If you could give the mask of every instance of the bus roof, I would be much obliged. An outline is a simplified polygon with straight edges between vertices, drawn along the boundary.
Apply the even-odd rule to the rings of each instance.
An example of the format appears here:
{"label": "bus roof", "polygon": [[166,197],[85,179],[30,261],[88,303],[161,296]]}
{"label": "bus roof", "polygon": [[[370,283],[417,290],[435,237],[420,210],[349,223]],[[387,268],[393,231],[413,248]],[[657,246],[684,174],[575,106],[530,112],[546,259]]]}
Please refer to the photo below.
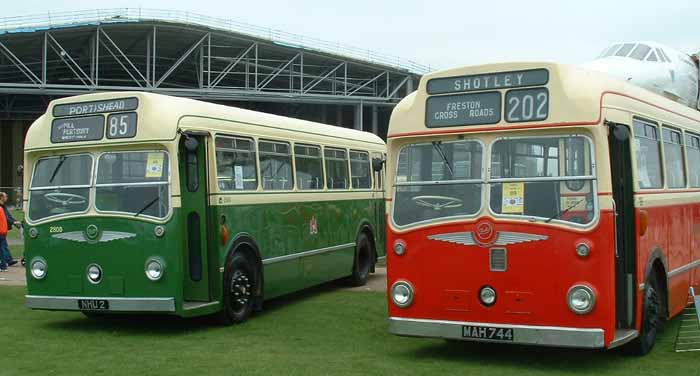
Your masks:
{"label": "bus roof", "polygon": [[[601,109],[604,104],[604,97],[615,95],[629,98],[668,111],[684,125],[694,127],[695,131],[700,131],[700,113],[686,106],[619,79],[598,72],[585,70],[571,65],[541,62],[515,62],[462,67],[436,72],[423,76],[416,91],[402,100],[393,111],[389,127],[388,138],[457,133],[476,131],[493,131],[534,127],[544,127],[574,125],[595,125],[601,123]],[[482,93],[490,91],[501,91],[503,98],[503,104],[510,88],[494,87],[466,90],[456,83],[454,88],[444,85],[444,79],[439,90],[433,90],[433,95],[428,94],[428,84],[431,80],[443,78],[466,79],[489,76],[492,80],[495,73],[516,73],[526,71],[539,71],[544,69],[548,71],[548,78],[536,84],[546,88],[549,92],[548,115],[544,121],[516,122],[505,122],[505,105],[501,105],[501,115],[498,121],[479,125],[465,125],[457,122],[447,126],[427,126],[428,108],[426,104],[429,98],[448,97],[453,94],[459,99],[461,95]],[[517,89],[529,89],[533,86],[522,85]],[[454,80],[446,81],[452,86]]]}
{"label": "bus roof", "polygon": [[[218,132],[236,133],[236,127],[232,122],[264,126],[266,134],[276,131],[292,131],[305,133],[317,137],[358,142],[380,146],[386,145],[383,140],[372,133],[275,115],[190,99],[143,92],[111,92],[76,96],[54,100],[50,103],[46,113],[34,122],[27,133],[25,144],[25,150],[82,146],[96,146],[108,143],[131,143],[135,141],[150,141],[161,142],[174,140],[183,119],[202,118],[221,120],[226,122],[212,122],[210,131]],[[127,139],[106,139],[65,143],[52,143],[50,138],[56,106],[78,103],[90,103],[125,98],[137,98],[138,123],[136,137]],[[62,115],[65,111],[59,111]]]}

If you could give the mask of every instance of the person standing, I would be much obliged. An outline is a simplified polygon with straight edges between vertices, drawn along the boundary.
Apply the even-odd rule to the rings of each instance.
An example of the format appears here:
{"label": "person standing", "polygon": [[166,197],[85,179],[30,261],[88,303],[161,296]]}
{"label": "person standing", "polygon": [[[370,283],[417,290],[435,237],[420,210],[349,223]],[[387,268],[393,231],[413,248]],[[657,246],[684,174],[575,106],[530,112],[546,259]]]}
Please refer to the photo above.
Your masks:
{"label": "person standing", "polygon": [[7,234],[13,225],[18,227],[20,223],[13,218],[9,210],[6,206],[6,202],[9,196],[4,192],[0,192],[0,266],[0,271],[6,271],[8,266],[16,264],[18,262],[13,260],[9,249],[9,245],[7,241]]}

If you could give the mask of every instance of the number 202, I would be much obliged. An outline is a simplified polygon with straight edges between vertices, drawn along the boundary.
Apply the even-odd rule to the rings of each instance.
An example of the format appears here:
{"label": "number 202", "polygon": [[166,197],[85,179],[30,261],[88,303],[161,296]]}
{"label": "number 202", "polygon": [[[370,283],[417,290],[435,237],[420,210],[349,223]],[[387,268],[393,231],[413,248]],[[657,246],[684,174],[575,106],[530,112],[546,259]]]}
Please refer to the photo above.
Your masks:
{"label": "number 202", "polygon": [[534,95],[532,94],[527,94],[520,96],[514,95],[508,99],[508,106],[510,109],[508,112],[507,121],[520,121],[541,120],[547,118],[547,108],[548,96],[546,92],[541,92]]}
{"label": "number 202", "polygon": [[128,121],[128,115],[122,115],[118,116],[114,116],[110,117],[109,122],[109,137],[116,137],[120,136],[122,137],[127,135],[129,126]]}

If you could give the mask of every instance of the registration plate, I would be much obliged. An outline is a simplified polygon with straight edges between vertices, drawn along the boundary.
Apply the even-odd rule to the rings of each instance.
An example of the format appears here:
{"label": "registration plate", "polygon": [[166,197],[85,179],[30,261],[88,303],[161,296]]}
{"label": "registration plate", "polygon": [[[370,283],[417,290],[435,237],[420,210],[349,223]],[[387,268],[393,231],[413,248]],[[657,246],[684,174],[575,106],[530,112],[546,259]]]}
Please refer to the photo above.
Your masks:
{"label": "registration plate", "polygon": [[109,304],[108,300],[96,299],[78,299],[78,306],[80,310],[109,310]]}
{"label": "registration plate", "polygon": [[494,340],[503,341],[514,341],[513,328],[500,328],[485,326],[478,326],[464,325],[462,332],[462,337],[469,339]]}

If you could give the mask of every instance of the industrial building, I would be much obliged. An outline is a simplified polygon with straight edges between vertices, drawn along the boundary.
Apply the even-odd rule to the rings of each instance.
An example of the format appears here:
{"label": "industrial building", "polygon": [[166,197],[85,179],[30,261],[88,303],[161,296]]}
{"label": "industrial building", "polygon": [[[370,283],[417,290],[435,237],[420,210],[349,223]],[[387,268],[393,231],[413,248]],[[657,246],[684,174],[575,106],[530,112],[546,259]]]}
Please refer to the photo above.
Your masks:
{"label": "industrial building", "polygon": [[138,90],[194,98],[239,107],[368,131],[385,137],[390,113],[395,104],[414,89],[420,78],[430,67],[407,60],[353,47],[229,20],[183,12],[124,8],[120,9],[50,13],[39,15],[0,18],[0,188],[15,196],[22,182],[16,168],[22,164],[22,147],[25,134],[32,121],[45,112],[48,103],[54,98],[101,91]]}

